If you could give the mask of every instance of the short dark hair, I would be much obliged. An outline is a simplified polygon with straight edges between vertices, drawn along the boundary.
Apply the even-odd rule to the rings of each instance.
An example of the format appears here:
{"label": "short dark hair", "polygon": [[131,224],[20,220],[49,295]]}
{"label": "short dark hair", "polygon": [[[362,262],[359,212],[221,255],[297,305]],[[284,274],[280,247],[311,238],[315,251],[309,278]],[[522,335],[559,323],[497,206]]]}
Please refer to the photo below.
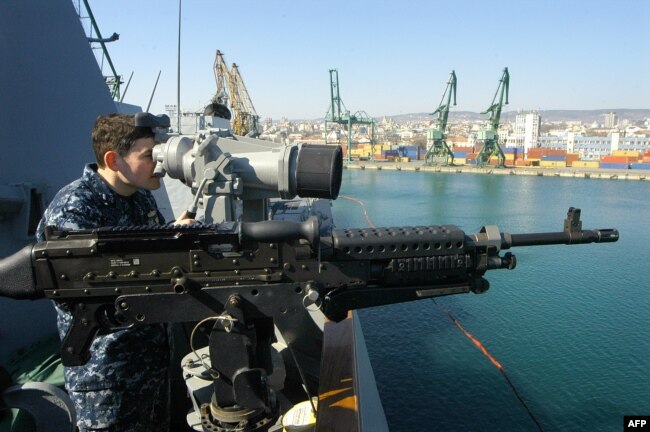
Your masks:
{"label": "short dark hair", "polygon": [[115,113],[111,114],[98,116],[95,122],[92,132],[93,149],[96,157],[97,162],[100,167],[104,167],[104,156],[107,151],[115,151],[121,156],[126,156],[135,141],[141,138],[154,138],[156,134],[148,127],[136,127],[134,124],[134,115],[128,115]]}

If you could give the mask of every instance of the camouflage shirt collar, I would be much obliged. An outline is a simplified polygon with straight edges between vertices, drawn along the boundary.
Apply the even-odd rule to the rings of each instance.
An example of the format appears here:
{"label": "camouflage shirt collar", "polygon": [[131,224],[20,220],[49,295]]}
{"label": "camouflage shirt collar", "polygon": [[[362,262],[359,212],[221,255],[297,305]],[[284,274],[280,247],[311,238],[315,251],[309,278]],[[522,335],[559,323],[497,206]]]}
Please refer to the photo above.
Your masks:
{"label": "camouflage shirt collar", "polygon": [[101,196],[103,201],[108,205],[115,205],[124,200],[129,200],[129,197],[122,197],[110,188],[97,172],[98,166],[96,163],[85,164],[82,179],[88,186],[96,196]]}

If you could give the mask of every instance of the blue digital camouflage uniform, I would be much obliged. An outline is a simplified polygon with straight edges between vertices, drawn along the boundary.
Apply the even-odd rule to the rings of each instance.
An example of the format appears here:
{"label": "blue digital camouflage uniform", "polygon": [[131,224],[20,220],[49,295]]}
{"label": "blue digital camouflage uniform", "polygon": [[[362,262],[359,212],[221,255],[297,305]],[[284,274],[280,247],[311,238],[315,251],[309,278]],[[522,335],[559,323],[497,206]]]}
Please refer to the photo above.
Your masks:
{"label": "blue digital camouflage uniform", "polygon": [[[165,324],[142,326],[98,334],[91,346],[91,358],[86,365],[65,368],[66,387],[75,405],[77,416],[77,425],[80,431],[167,431],[169,427],[169,371],[170,344]],[[140,190],[130,197],[123,197],[112,191],[96,172],[96,164],[85,165],[82,177],[61,189],[47,208],[37,230],[37,241],[44,241],[44,226],[52,225],[59,228],[78,229],[88,229],[106,226],[153,225],[163,224],[164,220],[150,191]],[[55,302],[60,338],[64,336],[71,322],[72,316],[64,305]]]}

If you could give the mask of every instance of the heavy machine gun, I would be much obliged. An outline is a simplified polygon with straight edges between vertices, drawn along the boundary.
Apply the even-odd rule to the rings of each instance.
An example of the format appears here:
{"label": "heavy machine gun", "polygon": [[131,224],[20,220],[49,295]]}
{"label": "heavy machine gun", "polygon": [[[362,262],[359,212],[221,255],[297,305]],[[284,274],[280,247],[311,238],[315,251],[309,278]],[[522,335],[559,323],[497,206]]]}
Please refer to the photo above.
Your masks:
{"label": "heavy machine gun", "polygon": [[581,230],[580,209],[570,208],[562,232],[513,234],[503,233],[495,226],[485,226],[477,233],[465,233],[455,225],[351,229],[334,229],[330,235],[321,236],[317,217],[301,223],[288,221],[235,222],[184,227],[170,225],[150,230],[137,227],[72,231],[47,230],[47,242],[31,245],[0,262],[0,295],[18,299],[50,298],[66,305],[73,313],[73,322],[62,343],[61,355],[64,365],[82,365],[88,358],[90,345],[97,331],[161,322],[191,322],[213,317],[215,323],[210,333],[209,360],[203,375],[212,382],[213,399],[202,407],[202,420],[226,429],[240,427],[242,419],[257,427],[243,430],[262,430],[278,417],[278,408],[266,379],[272,372],[271,348],[274,324],[290,344],[305,323],[304,310],[317,307],[331,320],[340,321],[350,310],[446,295],[485,292],[490,285],[484,277],[488,270],[516,268],[516,256],[500,251],[521,246],[615,242],[620,237],[616,229]]}
{"label": "heavy machine gun", "polygon": [[[184,374],[201,381],[195,388],[186,381],[199,420],[193,425],[206,431],[264,431],[276,426],[283,409],[277,394],[285,378],[274,379],[278,353],[274,343],[280,335],[289,351],[305,387],[313,387],[310,377],[318,377],[318,363],[312,371],[308,359],[319,359],[324,335],[312,317],[315,312],[337,322],[350,310],[446,295],[486,291],[490,285],[484,276],[488,270],[515,268],[515,255],[501,251],[520,246],[613,242],[619,240],[616,229],[582,230],[579,209],[570,208],[562,231],[550,233],[507,234],[490,225],[476,233],[466,233],[454,225],[350,229],[333,229],[325,217],[306,217],[303,221],[269,220],[270,199],[299,197],[333,199],[338,196],[342,175],[342,154],[340,146],[314,145],[283,145],[232,135],[227,129],[202,130],[195,136],[166,136],[153,152],[157,173],[178,179],[192,191],[191,213],[203,208],[204,223],[190,226],[132,227],[109,227],[90,230],[46,229],[44,242],[29,246],[0,261],[0,296],[18,299],[50,298],[69,310],[73,320],[62,342],[61,357],[65,366],[82,365],[89,359],[89,349],[96,334],[129,327],[162,322],[212,324],[205,338],[206,347],[195,349],[191,336],[192,351],[183,366]],[[167,116],[135,115],[135,125],[166,129],[170,125]]]}

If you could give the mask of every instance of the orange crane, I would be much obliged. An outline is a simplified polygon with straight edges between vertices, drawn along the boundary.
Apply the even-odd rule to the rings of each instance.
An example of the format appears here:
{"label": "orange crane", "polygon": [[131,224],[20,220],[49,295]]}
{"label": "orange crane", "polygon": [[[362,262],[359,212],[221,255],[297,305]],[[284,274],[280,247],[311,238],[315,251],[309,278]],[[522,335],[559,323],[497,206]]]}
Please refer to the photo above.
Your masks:
{"label": "orange crane", "polygon": [[212,101],[228,106],[229,98],[229,91],[228,87],[230,82],[230,74],[222,54],[219,50],[217,50],[214,65],[214,71],[217,89]]}
{"label": "orange crane", "polygon": [[259,118],[240,73],[237,65],[234,62],[230,71],[230,85],[229,85],[231,100],[231,108],[233,112],[233,121],[232,128],[235,135],[256,137],[260,135]]}
{"label": "orange crane", "polygon": [[232,132],[236,135],[256,137],[260,135],[259,117],[256,111],[239,70],[238,66],[234,63],[229,71],[221,51],[217,50],[213,68],[215,76],[217,90],[211,101],[224,106],[230,109],[232,116]]}

